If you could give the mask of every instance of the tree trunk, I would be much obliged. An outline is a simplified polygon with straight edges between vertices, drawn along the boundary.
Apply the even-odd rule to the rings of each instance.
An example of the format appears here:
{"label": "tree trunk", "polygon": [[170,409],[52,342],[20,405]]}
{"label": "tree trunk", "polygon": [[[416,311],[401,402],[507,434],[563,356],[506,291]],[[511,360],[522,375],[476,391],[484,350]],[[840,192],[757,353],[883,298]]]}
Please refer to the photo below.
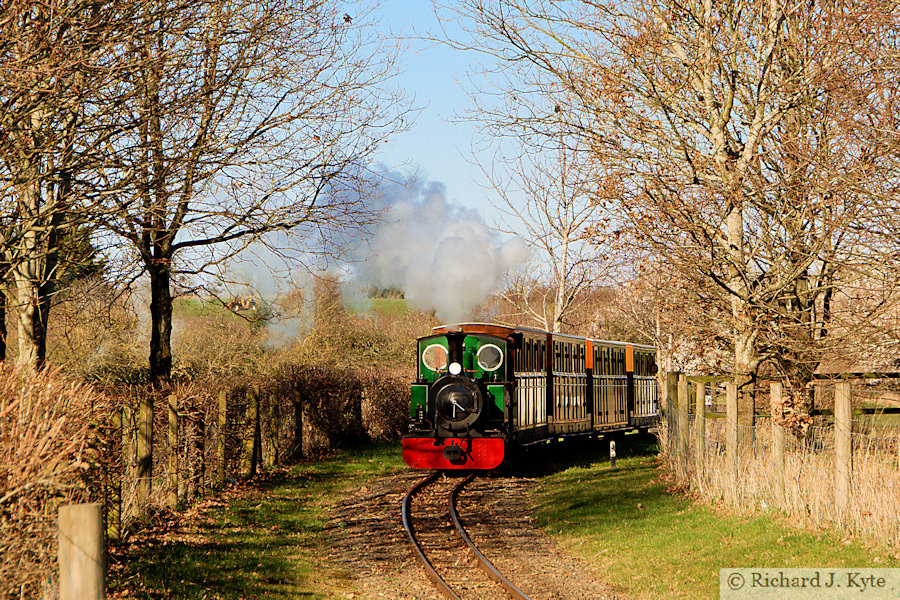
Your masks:
{"label": "tree trunk", "polygon": [[46,358],[47,321],[50,309],[50,300],[54,287],[52,281],[45,281],[52,266],[52,252],[42,257],[32,257],[20,261],[13,270],[13,278],[15,283],[16,315],[18,346],[17,364],[35,370],[42,367]]}
{"label": "tree trunk", "polygon": [[70,180],[63,172],[59,186],[52,187],[45,198],[39,180],[39,169],[33,159],[27,159],[21,170],[25,182],[17,186],[19,218],[24,225],[21,240],[11,252],[14,262],[12,277],[14,282],[17,313],[18,353],[17,364],[34,370],[41,368],[45,362],[47,325],[54,285],[53,281],[58,261],[59,228],[66,212],[61,208],[70,190]]}
{"label": "tree trunk", "polygon": [[172,320],[173,305],[170,284],[171,272],[169,258],[154,259],[148,266],[151,296],[150,310],[151,316],[151,331],[149,365],[151,383],[167,383],[171,378],[172,363],[171,344]]}
{"label": "tree trunk", "polygon": [[[754,377],[760,363],[757,346],[759,332],[754,322],[750,300],[750,292],[746,279],[748,271],[744,247],[744,235],[743,211],[739,200],[735,200],[726,218],[728,267],[728,283],[731,300],[731,305],[735,360],[734,371],[736,375]],[[736,198],[741,192],[735,185],[733,194]]]}
{"label": "tree trunk", "polygon": [[6,294],[0,290],[0,362],[5,361],[7,352],[7,301]]}
{"label": "tree trunk", "polygon": [[550,331],[553,333],[560,333],[562,328],[562,320],[566,307],[565,305],[568,264],[569,240],[564,238],[557,269],[556,278],[556,287],[553,308],[553,314],[552,323]]}

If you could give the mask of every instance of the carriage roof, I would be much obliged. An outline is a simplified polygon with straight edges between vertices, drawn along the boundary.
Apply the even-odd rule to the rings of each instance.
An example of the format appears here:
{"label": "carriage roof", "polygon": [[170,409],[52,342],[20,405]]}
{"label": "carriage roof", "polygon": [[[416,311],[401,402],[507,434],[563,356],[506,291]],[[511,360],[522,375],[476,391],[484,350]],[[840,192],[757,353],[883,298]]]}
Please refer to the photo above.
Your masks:
{"label": "carriage roof", "polygon": [[630,345],[637,349],[656,351],[654,346],[642,344],[635,344],[628,342],[596,339],[557,333],[551,334],[546,331],[532,328],[516,327],[485,323],[459,323],[440,326],[433,328],[433,335],[439,335],[460,332],[460,333],[490,335],[497,337],[508,338],[517,333],[523,333],[544,336],[551,335],[555,338],[564,338],[576,342],[589,340],[593,343],[609,345],[619,345],[623,346]]}

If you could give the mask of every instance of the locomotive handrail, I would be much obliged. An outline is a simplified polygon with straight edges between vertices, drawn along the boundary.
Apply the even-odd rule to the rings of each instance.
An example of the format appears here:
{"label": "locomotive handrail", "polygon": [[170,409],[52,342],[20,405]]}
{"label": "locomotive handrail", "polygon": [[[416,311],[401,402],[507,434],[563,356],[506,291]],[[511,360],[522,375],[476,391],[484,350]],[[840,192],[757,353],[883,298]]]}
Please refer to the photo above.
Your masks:
{"label": "locomotive handrail", "polygon": [[461,538],[477,559],[479,567],[493,580],[504,588],[513,600],[531,600],[526,595],[500,573],[493,565],[476,547],[461,523],[456,507],[456,501],[459,493],[476,475],[471,474],[452,490],[448,503],[451,520]]}

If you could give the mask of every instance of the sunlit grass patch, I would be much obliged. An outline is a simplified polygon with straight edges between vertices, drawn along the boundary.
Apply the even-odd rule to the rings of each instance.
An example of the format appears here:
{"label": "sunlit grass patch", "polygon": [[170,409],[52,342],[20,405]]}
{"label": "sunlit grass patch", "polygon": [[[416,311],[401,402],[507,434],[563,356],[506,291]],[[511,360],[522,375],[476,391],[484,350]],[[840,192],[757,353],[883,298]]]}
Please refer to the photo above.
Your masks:
{"label": "sunlit grass patch", "polygon": [[298,466],[283,474],[266,480],[255,489],[246,490],[229,501],[208,509],[180,527],[146,536],[144,542],[133,545],[126,561],[111,578],[112,597],[213,599],[266,598],[300,598],[321,599],[342,598],[351,584],[346,573],[328,567],[325,560],[323,528],[326,522],[326,509],[340,493],[404,468],[397,444],[392,444],[339,453],[323,461]]}
{"label": "sunlit grass patch", "polygon": [[[788,526],[779,514],[751,518],[730,515],[713,507],[693,503],[683,495],[667,493],[652,450],[619,459],[617,469],[612,469],[606,457],[570,456],[571,465],[542,479],[535,512],[542,526],[567,549],[584,558],[603,580],[620,588],[633,598],[716,598],[718,594],[719,569],[725,567],[841,567],[864,566],[891,567],[900,566],[900,557],[888,555],[886,550],[872,550],[859,543],[846,543],[826,531],[811,531]],[[622,457],[624,441],[618,445]]]}
{"label": "sunlit grass patch", "polygon": [[369,300],[371,312],[376,313],[384,317],[400,317],[406,314],[410,309],[406,300],[401,298],[375,298]]}

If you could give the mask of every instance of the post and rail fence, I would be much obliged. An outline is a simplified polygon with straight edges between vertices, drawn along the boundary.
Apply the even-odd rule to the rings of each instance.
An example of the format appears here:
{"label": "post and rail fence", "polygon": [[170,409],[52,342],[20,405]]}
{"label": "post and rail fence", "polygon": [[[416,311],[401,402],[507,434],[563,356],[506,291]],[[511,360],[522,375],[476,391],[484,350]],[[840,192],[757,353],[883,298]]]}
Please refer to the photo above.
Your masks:
{"label": "post and rail fence", "polygon": [[896,508],[900,503],[900,394],[891,391],[890,406],[858,407],[872,392],[853,381],[896,379],[898,374],[850,374],[817,376],[811,398],[816,406],[834,406],[806,412],[795,410],[796,399],[787,395],[784,383],[776,381],[760,388],[748,381],[728,377],[690,376],[674,372],[667,374],[663,407],[665,417],[660,428],[664,454],[678,483],[703,496],[748,511],[782,511],[809,525],[836,524],[849,533],[869,535],[895,545],[900,544],[900,522]]}

